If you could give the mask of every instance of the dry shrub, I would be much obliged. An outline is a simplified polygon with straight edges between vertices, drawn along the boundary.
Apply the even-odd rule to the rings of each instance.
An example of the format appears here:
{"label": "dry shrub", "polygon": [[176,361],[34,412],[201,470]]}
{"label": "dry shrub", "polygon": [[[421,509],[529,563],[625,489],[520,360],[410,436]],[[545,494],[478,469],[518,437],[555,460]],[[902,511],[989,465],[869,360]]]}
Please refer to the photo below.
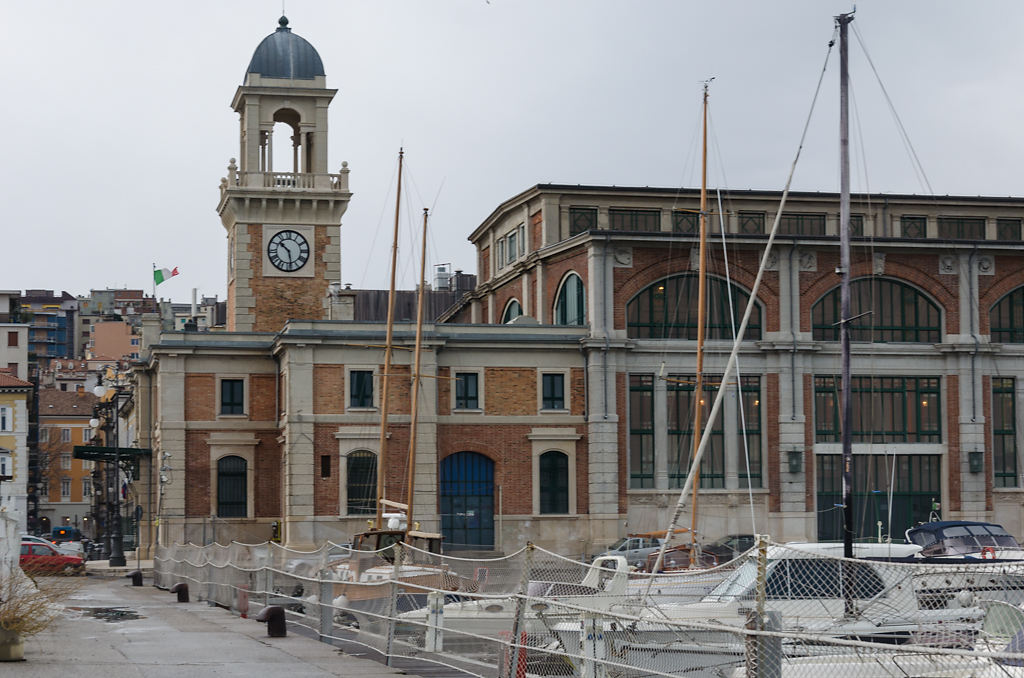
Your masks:
{"label": "dry shrub", "polygon": [[24,637],[39,633],[47,628],[63,611],[62,601],[81,586],[81,581],[65,577],[45,577],[35,580],[26,575],[19,569],[7,572],[0,571],[0,629],[17,633]]}

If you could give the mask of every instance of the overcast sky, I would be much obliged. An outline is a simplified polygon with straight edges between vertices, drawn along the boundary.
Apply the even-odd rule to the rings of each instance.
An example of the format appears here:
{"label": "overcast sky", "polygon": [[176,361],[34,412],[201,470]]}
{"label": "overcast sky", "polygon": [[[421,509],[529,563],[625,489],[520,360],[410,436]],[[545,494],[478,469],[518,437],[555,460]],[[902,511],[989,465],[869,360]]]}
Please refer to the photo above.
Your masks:
{"label": "overcast sky", "polygon": [[[404,144],[410,180],[400,285],[415,284],[410,232],[423,206],[434,207],[428,261],[475,273],[475,252],[465,238],[500,202],[537,183],[699,186],[697,143],[701,81],[711,77],[712,185],[728,189],[782,189],[838,13],[852,9],[849,1],[813,0],[719,2],[607,0],[286,0],[290,27],[317,47],[336,97],[330,109],[330,171],[348,161],[353,199],[342,223],[342,280],[358,287],[386,287],[397,150]],[[0,119],[5,134],[1,170],[3,230],[0,289],[50,288],[79,294],[108,287],[151,288],[151,265],[179,268],[182,275],[158,287],[157,295],[187,302],[192,288],[225,298],[226,238],[215,208],[228,159],[238,156],[238,119],[229,106],[255,48],[277,26],[281,0],[66,2],[4,2]],[[1024,117],[1024,2],[865,1],[857,4],[856,27],[937,194],[1021,195]],[[854,191],[926,194],[856,37],[850,34],[854,99]],[[794,189],[837,191],[837,126],[838,54],[835,50]]]}

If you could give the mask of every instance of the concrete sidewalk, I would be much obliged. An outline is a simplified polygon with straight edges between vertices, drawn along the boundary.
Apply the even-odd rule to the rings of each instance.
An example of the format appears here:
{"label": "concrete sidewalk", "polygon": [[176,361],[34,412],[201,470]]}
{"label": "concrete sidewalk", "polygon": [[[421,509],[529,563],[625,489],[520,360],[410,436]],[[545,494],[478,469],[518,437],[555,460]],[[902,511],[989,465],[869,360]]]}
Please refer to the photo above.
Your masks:
{"label": "concrete sidewalk", "polygon": [[64,604],[68,607],[63,617],[46,632],[26,639],[26,661],[0,664],[0,673],[6,678],[64,678],[72,676],[115,678],[177,678],[183,676],[253,677],[258,676],[297,678],[358,675],[364,678],[381,678],[407,673],[368,659],[349,656],[332,646],[295,633],[290,627],[286,638],[268,638],[266,625],[236,616],[224,609],[208,606],[205,602],[177,603],[174,595],[152,587],[149,579],[144,587],[133,587],[125,580],[89,576]]}

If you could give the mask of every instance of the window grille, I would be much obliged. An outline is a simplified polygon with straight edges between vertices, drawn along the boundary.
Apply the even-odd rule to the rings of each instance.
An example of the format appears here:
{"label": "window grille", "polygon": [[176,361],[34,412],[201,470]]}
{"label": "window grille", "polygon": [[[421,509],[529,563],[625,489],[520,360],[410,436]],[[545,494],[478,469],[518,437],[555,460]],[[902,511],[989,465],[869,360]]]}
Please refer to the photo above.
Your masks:
{"label": "window grille", "polygon": [[[850,282],[850,318],[849,324],[851,341],[859,341],[883,343],[892,342],[911,342],[936,343],[941,340],[940,314],[938,306],[916,289],[902,282],[878,278],[862,278]],[[840,341],[840,298],[841,288],[837,286],[823,296],[812,306],[812,334],[816,341]]]}
{"label": "window grille", "polygon": [[377,471],[376,455],[368,451],[356,451],[349,454],[347,458],[347,513],[351,515],[367,515],[376,513]]}
{"label": "window grille", "polygon": [[539,476],[540,514],[569,514],[569,489],[568,458],[564,453],[557,451],[549,451],[540,456],[539,463]]}
{"label": "window grille", "polygon": [[570,207],[569,212],[569,235],[572,236],[588,231],[597,229],[597,208]]}
{"label": "window grille", "polygon": [[[852,377],[851,386],[852,409],[851,438],[854,443],[941,443],[940,379],[936,377],[872,376]],[[816,443],[840,442],[840,417],[839,404],[840,378],[833,376],[814,376]]]}
{"label": "window grille", "polygon": [[804,236],[809,235],[825,235],[825,214],[783,213],[780,220],[779,229],[780,234]]}
{"label": "window grille", "polygon": [[992,377],[992,415],[994,483],[995,487],[1018,487],[1019,483],[1017,457],[1015,403],[1015,382],[1014,378]]}
{"label": "window grille", "polygon": [[660,230],[660,211],[654,210],[609,208],[609,226],[611,230],[639,232],[654,232]]}
{"label": "window grille", "polygon": [[654,459],[655,453],[654,440],[653,399],[654,386],[652,374],[630,374],[629,379],[629,475],[631,488],[654,488]]}
{"label": "window grille", "polygon": [[[697,275],[688,273],[661,280],[649,286],[627,303],[627,333],[630,338],[697,340],[698,291],[699,281]],[[734,326],[739,327],[749,296],[747,292],[718,278],[708,278],[705,321],[705,339],[731,339]],[[746,332],[745,340],[755,340],[761,337],[761,309],[757,305],[752,311]],[[730,320],[728,294],[732,293],[734,318]]]}
{"label": "window grille", "polygon": [[920,216],[901,216],[900,221],[901,225],[902,237],[910,239],[922,239],[927,237],[927,221],[926,217]]}

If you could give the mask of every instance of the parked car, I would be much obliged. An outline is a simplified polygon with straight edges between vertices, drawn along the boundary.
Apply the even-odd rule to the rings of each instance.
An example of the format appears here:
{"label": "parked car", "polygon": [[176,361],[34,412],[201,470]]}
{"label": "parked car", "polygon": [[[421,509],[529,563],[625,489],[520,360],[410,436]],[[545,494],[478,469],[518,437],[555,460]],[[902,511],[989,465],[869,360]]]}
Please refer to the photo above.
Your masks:
{"label": "parked car", "polygon": [[44,538],[30,535],[22,535],[21,540],[23,543],[27,541],[51,545],[64,555],[85,557],[86,543],[87,540],[79,541],[70,541],[56,542],[48,540]]}
{"label": "parked car", "polygon": [[82,538],[82,533],[75,527],[67,525],[53,527],[51,530],[51,540],[55,543],[67,541],[80,541]]}
{"label": "parked car", "polygon": [[21,567],[26,573],[39,575],[72,574],[85,574],[85,561],[81,557],[63,554],[58,551],[53,544],[31,541],[21,541],[20,560]]}
{"label": "parked car", "polygon": [[649,534],[633,534],[622,538],[610,546],[606,552],[599,556],[623,556],[629,565],[640,568],[646,565],[648,556],[658,550],[665,539],[653,536]]}

